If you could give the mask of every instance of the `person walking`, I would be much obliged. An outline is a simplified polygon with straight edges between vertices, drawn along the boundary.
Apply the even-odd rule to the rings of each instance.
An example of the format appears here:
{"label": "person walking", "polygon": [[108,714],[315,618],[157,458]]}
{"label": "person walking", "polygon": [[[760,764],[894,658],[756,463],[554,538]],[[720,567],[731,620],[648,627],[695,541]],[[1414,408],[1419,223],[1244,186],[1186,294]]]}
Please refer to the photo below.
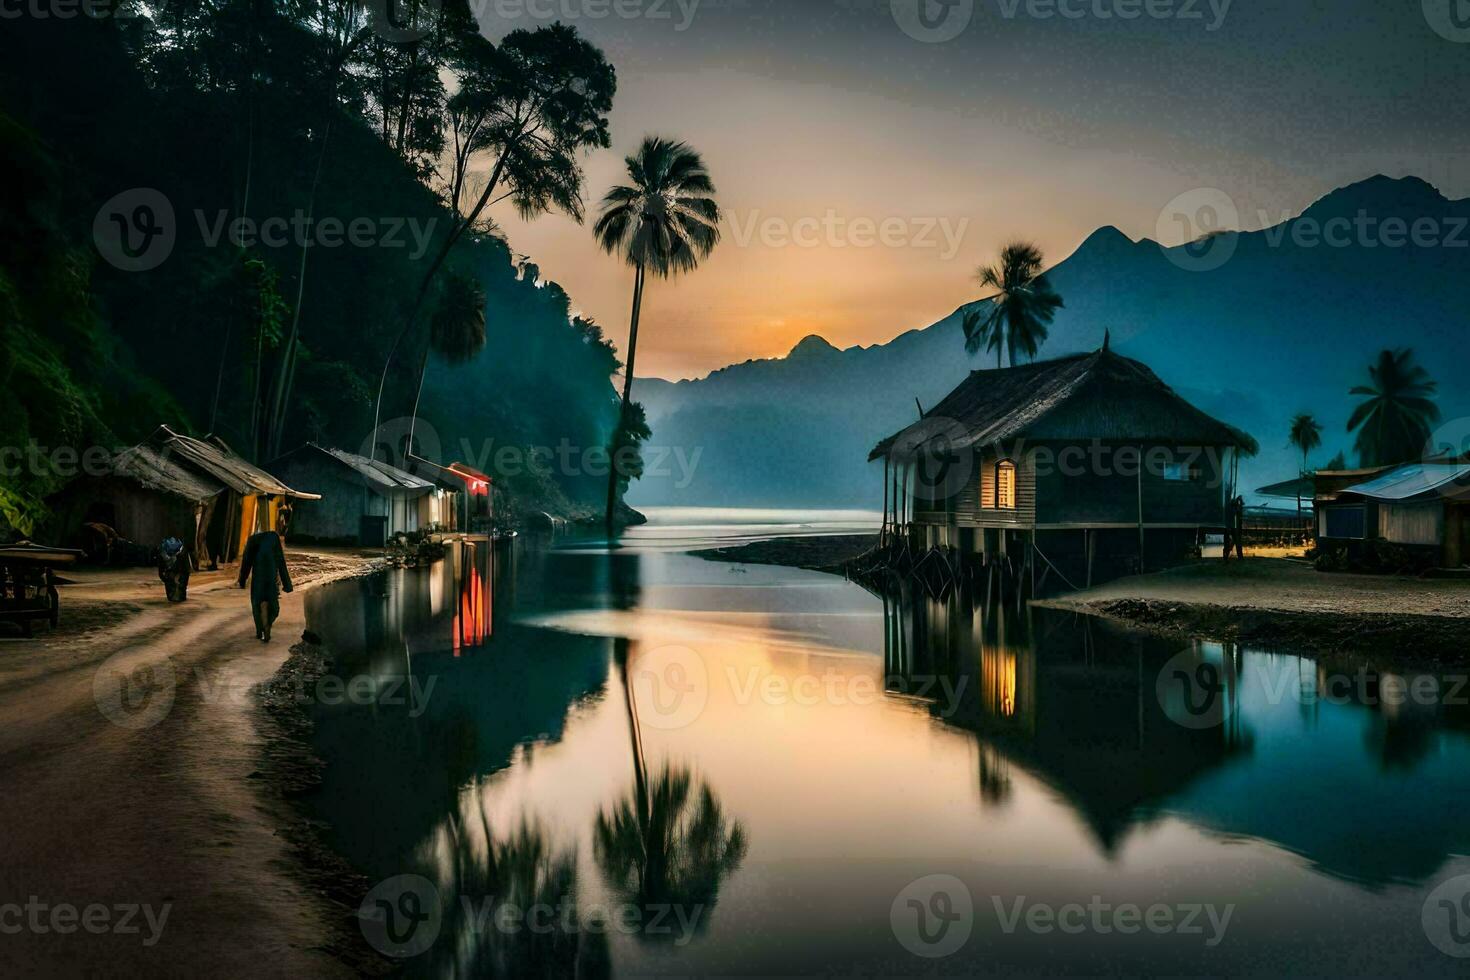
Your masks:
{"label": "person walking", "polygon": [[279,599],[281,587],[287,593],[294,591],[285,558],[283,539],[288,519],[284,513],[277,516],[276,529],[253,534],[247,541],[242,559],[237,587],[245,589],[248,578],[250,585],[252,614],[255,622],[257,639],[269,643],[272,625],[280,613]]}

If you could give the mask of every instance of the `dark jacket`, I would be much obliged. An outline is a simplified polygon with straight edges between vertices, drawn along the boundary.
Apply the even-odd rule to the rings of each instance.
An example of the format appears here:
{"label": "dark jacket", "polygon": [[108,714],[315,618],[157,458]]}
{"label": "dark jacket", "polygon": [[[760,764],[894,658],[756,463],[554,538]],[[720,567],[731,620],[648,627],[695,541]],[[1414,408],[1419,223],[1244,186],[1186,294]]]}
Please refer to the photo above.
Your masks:
{"label": "dark jacket", "polygon": [[242,559],[239,576],[239,585],[243,587],[247,579],[250,579],[252,601],[259,602],[277,598],[280,594],[279,585],[283,585],[286,593],[294,590],[289,574],[280,537],[274,530],[253,534],[247,541]]}

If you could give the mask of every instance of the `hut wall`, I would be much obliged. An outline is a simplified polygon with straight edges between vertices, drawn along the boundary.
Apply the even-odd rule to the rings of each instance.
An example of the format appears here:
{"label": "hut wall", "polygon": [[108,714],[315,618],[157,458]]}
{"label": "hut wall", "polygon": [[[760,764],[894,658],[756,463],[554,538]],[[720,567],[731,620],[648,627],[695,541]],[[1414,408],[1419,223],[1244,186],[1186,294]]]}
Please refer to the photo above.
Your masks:
{"label": "hut wall", "polygon": [[139,544],[154,547],[167,537],[176,537],[192,545],[195,538],[196,522],[194,502],[161,491],[145,488],[130,480],[109,476],[79,478],[52,499],[53,526],[50,530],[59,540],[70,543],[78,541],[82,524],[95,520],[109,525],[122,537]]}
{"label": "hut wall", "polygon": [[[1038,490],[1034,455],[1025,451],[1017,455],[1005,455],[992,451],[976,453],[975,473],[967,483],[967,487],[973,487],[973,493],[958,512],[963,523],[976,523],[983,526],[1026,526],[1036,521]],[[996,507],[998,466],[1005,459],[1016,464],[1016,507],[1009,509],[1001,509]]]}
{"label": "hut wall", "polygon": [[307,482],[322,496],[322,500],[298,502],[293,509],[291,536],[327,542],[358,542],[362,516],[386,516],[386,503],[380,496],[369,491],[364,481],[333,461],[323,458],[320,464],[316,460],[295,462],[292,466],[281,468],[283,480]]}
{"label": "hut wall", "polygon": [[[1224,518],[1224,489],[1219,479],[1223,466],[1195,450],[1170,447],[1144,447],[1144,469],[1140,476],[1132,452],[1122,457],[1117,449],[1103,455],[1097,463],[1089,446],[1049,446],[1050,465],[1044,466],[1037,479],[1037,519],[1040,524],[1129,524],[1138,523],[1141,491],[1144,524],[1220,525]],[[1170,479],[1159,464],[1166,458],[1182,463],[1194,459],[1188,479]],[[1152,451],[1155,463],[1148,463]]]}
{"label": "hut wall", "polygon": [[1391,543],[1413,545],[1439,546],[1444,542],[1445,528],[1445,505],[1442,500],[1436,499],[1431,501],[1415,503],[1384,503],[1378,509],[1378,535]]}

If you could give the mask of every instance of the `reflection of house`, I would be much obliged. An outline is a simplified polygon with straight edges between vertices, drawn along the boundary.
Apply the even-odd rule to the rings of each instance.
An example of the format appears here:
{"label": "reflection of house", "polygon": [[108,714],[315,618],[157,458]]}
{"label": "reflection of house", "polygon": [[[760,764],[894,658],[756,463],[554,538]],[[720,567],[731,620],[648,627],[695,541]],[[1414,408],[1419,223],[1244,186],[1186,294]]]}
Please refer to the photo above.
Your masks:
{"label": "reflection of house", "polygon": [[1113,353],[1107,345],[1097,352],[993,370],[978,370],[917,422],[880,443],[869,456],[888,467],[895,524],[910,528],[913,542],[923,548],[938,546],[991,557],[1013,553],[1024,559],[1032,544],[1054,562],[1063,557],[1085,574],[1095,559],[1106,566],[1165,566],[1193,554],[1201,528],[1223,526],[1229,451],[1252,445],[1250,437],[1190,405],[1141,363]]}
{"label": "reflection of house", "polygon": [[225,487],[224,497],[213,509],[205,535],[206,550],[212,562],[233,562],[238,558],[250,534],[272,528],[281,509],[298,500],[320,500],[318,495],[294,490],[275,477],[238,456],[218,437],[197,439],[176,433],[167,426],[160,426],[148,443],[160,455],[197,476],[207,477]]}
{"label": "reflection of house", "polygon": [[446,511],[442,521],[446,529],[475,534],[488,534],[492,529],[494,516],[491,478],[466,464],[457,462],[444,467],[412,455],[409,459],[409,467],[415,475],[432,482],[448,495]]}
{"label": "reflection of house", "polygon": [[1432,553],[1435,563],[1445,567],[1458,567],[1470,561],[1470,463],[1413,463],[1389,469],[1321,472],[1316,479],[1317,536],[1320,542],[1350,543],[1354,541],[1379,540]]}
{"label": "reflection of house", "polygon": [[216,508],[225,495],[225,485],[206,475],[192,471],[146,443],[116,454],[102,471],[80,477],[49,499],[57,533],[67,540],[74,540],[85,524],[105,524],[123,538],[151,547],[172,536],[192,545],[195,554],[203,558],[209,551],[206,540]]}
{"label": "reflection of house", "polygon": [[342,450],[308,444],[270,463],[271,469],[288,482],[313,486],[323,493],[324,499],[294,509],[291,529],[294,536],[329,542],[349,542],[381,548],[394,535],[432,528],[439,523],[439,505],[444,493],[431,482],[390,465]]}

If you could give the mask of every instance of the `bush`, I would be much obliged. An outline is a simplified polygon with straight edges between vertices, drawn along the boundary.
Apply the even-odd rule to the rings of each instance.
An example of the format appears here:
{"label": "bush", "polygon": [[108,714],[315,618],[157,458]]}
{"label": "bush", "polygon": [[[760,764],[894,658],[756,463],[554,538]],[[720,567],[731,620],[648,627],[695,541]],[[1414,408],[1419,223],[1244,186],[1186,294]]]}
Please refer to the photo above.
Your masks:
{"label": "bush", "polygon": [[1367,574],[1421,574],[1436,565],[1433,549],[1409,547],[1392,543],[1382,539],[1324,544],[1320,543],[1309,550],[1306,555],[1317,570],[1324,572],[1351,572]]}

